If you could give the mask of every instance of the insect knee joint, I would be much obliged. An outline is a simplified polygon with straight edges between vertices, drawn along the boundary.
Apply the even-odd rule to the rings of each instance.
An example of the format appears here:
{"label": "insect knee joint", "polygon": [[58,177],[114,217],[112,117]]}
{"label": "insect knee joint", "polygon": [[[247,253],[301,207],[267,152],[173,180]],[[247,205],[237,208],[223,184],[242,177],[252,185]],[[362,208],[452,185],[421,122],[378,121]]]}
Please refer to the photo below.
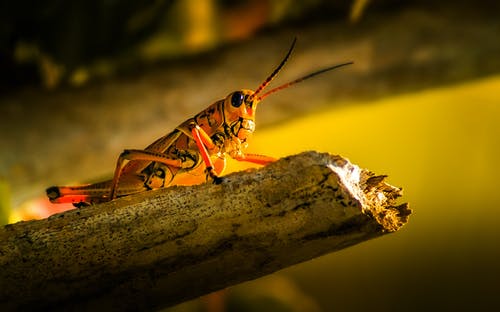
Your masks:
{"label": "insect knee joint", "polygon": [[120,154],[120,158],[129,159],[129,155],[133,152],[131,150],[127,149],[126,149]]}

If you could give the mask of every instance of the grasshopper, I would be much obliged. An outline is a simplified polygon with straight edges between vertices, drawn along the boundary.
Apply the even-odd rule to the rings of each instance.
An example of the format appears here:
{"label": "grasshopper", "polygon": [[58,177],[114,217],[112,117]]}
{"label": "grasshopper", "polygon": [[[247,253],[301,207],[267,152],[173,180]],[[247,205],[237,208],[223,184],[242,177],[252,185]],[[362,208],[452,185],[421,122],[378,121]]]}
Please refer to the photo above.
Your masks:
{"label": "grasshopper", "polygon": [[277,75],[289,58],[295,46],[295,38],[286,55],[277,67],[258,87],[255,91],[244,89],[233,92],[223,99],[217,101],[193,117],[185,121],[168,134],[160,138],[144,149],[126,149],[119,155],[112,180],[77,186],[53,186],[46,190],[47,195],[52,203],[72,203],[77,207],[109,201],[126,195],[177,185],[188,185],[199,184],[211,179],[216,183],[223,181],[220,177],[226,167],[226,156],[238,160],[263,165],[273,162],[275,158],[262,155],[245,153],[248,144],[247,140],[255,130],[255,113],[258,103],[271,94],[322,73],[353,63],[349,62],[339,64],[316,71],[297,79],[274,88],[262,94],[263,91]]}

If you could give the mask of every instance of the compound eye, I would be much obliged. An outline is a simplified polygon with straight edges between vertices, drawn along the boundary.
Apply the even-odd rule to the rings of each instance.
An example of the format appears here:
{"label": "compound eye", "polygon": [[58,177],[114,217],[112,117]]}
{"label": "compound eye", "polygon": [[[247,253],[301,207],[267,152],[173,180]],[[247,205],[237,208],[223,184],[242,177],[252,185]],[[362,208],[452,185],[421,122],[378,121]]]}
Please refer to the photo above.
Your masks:
{"label": "compound eye", "polygon": [[236,108],[241,106],[244,100],[244,95],[240,92],[239,91],[234,93],[233,94],[231,98],[231,103],[233,107],[237,107]]}

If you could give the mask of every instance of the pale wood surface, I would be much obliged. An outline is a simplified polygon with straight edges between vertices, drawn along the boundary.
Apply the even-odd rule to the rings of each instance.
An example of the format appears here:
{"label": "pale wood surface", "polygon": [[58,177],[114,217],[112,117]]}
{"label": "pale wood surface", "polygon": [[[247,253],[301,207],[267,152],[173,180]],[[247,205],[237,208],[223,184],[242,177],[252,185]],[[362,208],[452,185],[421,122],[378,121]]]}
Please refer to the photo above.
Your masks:
{"label": "pale wood surface", "polygon": [[308,152],[285,158],[258,170],[229,174],[219,186],[209,183],[197,186],[168,188],[127,197],[103,204],[65,212],[43,220],[16,223],[0,229],[0,307],[2,311],[13,309],[49,308],[53,310],[144,310],[172,305],[232,285],[268,274],[291,265],[397,230],[406,223],[411,212],[406,204],[397,205],[396,200],[401,194],[401,189],[385,184],[383,176],[376,176],[338,156]]}

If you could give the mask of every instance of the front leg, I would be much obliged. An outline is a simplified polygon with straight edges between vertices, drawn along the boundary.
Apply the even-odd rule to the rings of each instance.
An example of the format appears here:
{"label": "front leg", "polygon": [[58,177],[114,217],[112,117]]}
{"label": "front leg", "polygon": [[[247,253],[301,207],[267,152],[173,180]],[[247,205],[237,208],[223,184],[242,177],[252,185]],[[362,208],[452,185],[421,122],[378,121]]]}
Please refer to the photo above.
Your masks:
{"label": "front leg", "polygon": [[202,128],[197,125],[193,123],[191,126],[191,132],[201,155],[206,167],[207,172],[212,179],[213,179],[215,184],[219,184],[223,181],[215,172],[213,163],[209,153],[208,154],[207,148],[212,149],[216,146],[210,137]]}
{"label": "front leg", "polygon": [[255,154],[247,154],[239,153],[233,156],[235,160],[248,162],[257,164],[262,165],[266,165],[277,160],[276,158],[270,156]]}

